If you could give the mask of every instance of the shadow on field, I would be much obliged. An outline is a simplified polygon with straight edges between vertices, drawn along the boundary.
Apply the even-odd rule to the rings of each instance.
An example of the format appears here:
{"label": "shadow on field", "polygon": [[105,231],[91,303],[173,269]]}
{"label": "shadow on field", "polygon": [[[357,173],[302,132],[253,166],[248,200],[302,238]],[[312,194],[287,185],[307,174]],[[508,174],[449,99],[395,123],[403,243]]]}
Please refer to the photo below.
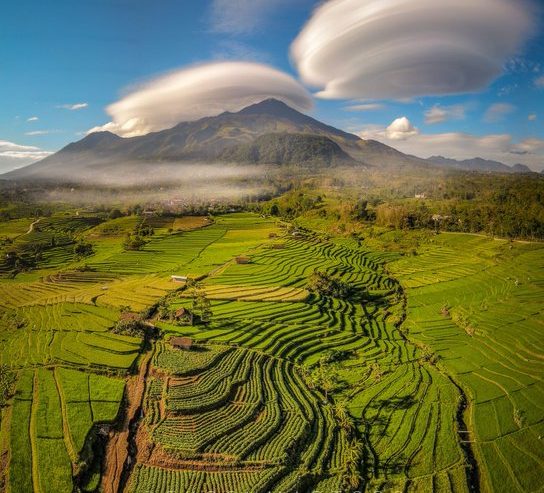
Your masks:
{"label": "shadow on field", "polygon": [[401,410],[406,410],[410,408],[416,404],[416,401],[413,396],[409,395],[399,397],[393,397],[375,402],[372,407],[381,408],[392,411],[396,409]]}

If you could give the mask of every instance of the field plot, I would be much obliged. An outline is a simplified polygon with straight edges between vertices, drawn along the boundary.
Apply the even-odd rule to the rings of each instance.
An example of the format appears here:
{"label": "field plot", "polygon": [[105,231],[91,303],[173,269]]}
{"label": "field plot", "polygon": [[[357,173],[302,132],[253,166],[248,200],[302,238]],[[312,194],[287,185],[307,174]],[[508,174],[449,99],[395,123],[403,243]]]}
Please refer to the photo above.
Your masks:
{"label": "field plot", "polygon": [[[330,362],[331,373],[337,373],[336,381],[329,383],[335,401],[320,404],[322,409],[331,409],[333,415],[348,415],[357,429],[358,439],[349,443],[333,442],[331,455],[344,472],[343,481],[335,482],[334,477],[322,478],[324,487],[334,489],[346,484],[346,465],[341,461],[359,446],[364,450],[358,472],[369,489],[423,491],[465,491],[467,487],[466,461],[459,442],[456,424],[459,394],[455,386],[430,360],[424,350],[408,342],[397,328],[402,319],[403,307],[402,288],[385,270],[385,262],[391,255],[365,252],[353,241],[333,242],[310,234],[297,238],[284,238],[282,249],[264,248],[252,253],[250,264],[231,263],[205,280],[203,287],[213,301],[214,322],[206,329],[178,328],[162,323],[163,330],[189,335],[197,340],[212,341],[235,347],[242,347],[292,365],[304,383],[312,385],[314,373],[326,362]],[[356,293],[345,299],[309,293],[303,298],[297,295],[306,290],[309,277],[317,268],[350,283]],[[166,408],[180,404],[159,385],[153,389],[156,394],[166,396]],[[140,467],[136,472],[148,478],[151,472]],[[182,476],[175,481],[198,481],[192,476]],[[159,425],[153,432],[167,440]],[[175,305],[191,306],[182,298]],[[190,459],[196,451],[185,450]],[[215,399],[226,398],[224,393]],[[198,436],[191,438],[198,444]]]}
{"label": "field plot", "polygon": [[[19,273],[13,280],[7,276],[0,281],[0,363],[18,375],[17,391],[8,408],[1,413],[0,455],[9,461],[8,482],[12,492],[67,492],[72,490],[74,478],[92,459],[92,445],[96,439],[96,431],[101,424],[111,425],[118,416],[127,378],[132,372],[143,347],[142,338],[112,332],[120,316],[121,309],[138,311],[146,309],[170,291],[179,287],[170,280],[170,273],[204,273],[220,266],[235,256],[268,240],[269,231],[278,231],[273,222],[251,215],[240,215],[218,219],[214,224],[207,218],[178,218],[176,226],[173,218],[166,222],[157,218],[150,221],[157,232],[142,252],[125,252],[120,240],[139,223],[136,216],[107,220],[71,214],[62,214],[50,218],[10,221],[6,226],[6,236],[19,245],[55,243],[56,247],[47,248],[33,273]],[[82,237],[94,244],[94,254],[85,260],[85,266],[73,256],[71,243],[75,237]]]}
{"label": "field plot", "polygon": [[440,357],[440,365],[450,371],[468,395],[473,446],[476,452],[484,491],[542,491],[544,474],[543,448],[544,412],[544,339],[541,334],[544,327],[543,303],[544,297],[544,247],[537,244],[518,243],[457,234],[442,234],[418,256],[400,260],[391,266],[392,271],[408,289],[408,315],[406,323],[411,338],[418,339]]}
{"label": "field plot", "polygon": [[152,373],[155,377],[148,379],[144,407],[144,419],[137,434],[138,452],[137,463],[130,485],[130,491],[164,491],[166,483],[182,491],[199,485],[199,491],[254,491],[306,489],[322,480],[336,479],[339,484],[344,466],[333,454],[333,446],[346,446],[346,434],[336,423],[331,408],[322,406],[320,396],[312,392],[303,382],[293,365],[253,351],[226,346],[200,345],[184,353],[160,343],[153,361]]}

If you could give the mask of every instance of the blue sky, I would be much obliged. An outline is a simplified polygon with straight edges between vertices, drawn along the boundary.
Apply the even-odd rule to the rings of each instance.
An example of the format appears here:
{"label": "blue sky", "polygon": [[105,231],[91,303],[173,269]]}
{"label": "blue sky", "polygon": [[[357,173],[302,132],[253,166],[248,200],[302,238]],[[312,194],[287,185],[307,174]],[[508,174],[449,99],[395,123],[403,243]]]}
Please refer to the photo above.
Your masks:
{"label": "blue sky", "polygon": [[[426,157],[435,154],[464,158],[478,155],[511,163],[522,162],[537,170],[544,168],[544,33],[541,10],[532,8],[538,3],[518,0],[478,0],[482,7],[495,7],[496,17],[479,19],[468,2],[444,0],[442,10],[425,14],[411,9],[418,2],[423,8],[428,0],[381,0],[382,8],[390,4],[399,10],[369,19],[368,11],[356,13],[350,8],[355,0],[330,0],[328,8],[316,12],[317,2],[309,0],[258,0],[170,1],[111,0],[42,2],[33,1],[5,2],[0,23],[0,171],[20,166],[82,138],[88,130],[123,116],[105,108],[165,74],[180,71],[178,78],[187,77],[187,67],[220,60],[246,61],[265,64],[286,73],[313,95],[312,116],[367,138],[374,138],[405,151]],[[418,73],[393,72],[385,80],[380,78],[380,63],[394,68],[412,56]],[[337,36],[345,21],[352,27],[359,14],[361,22],[354,30],[351,44]],[[386,51],[380,33],[385,33],[399,44]],[[460,28],[464,17],[476,20],[469,35]],[[421,44],[415,33],[424,31],[430,42]],[[182,99],[176,98],[173,103],[182,105],[194,94],[190,91]],[[402,21],[402,8],[409,8],[409,25]],[[320,46],[313,45],[313,32],[319,33]],[[232,75],[244,83],[246,75],[241,71]],[[440,49],[444,37],[453,50]],[[465,52],[467,35],[474,52]],[[276,95],[274,82],[270,82],[270,95]],[[358,0],[358,5],[371,4],[372,0]],[[375,47],[383,59],[375,61]],[[445,89],[449,79],[458,84]],[[521,12],[512,15],[511,6]]]}

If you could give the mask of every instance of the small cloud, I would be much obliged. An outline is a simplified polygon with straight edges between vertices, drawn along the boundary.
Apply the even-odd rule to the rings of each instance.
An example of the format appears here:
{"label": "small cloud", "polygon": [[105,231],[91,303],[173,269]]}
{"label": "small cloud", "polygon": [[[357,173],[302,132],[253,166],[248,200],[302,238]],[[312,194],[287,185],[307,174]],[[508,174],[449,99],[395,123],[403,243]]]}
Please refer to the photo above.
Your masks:
{"label": "small cloud", "polygon": [[393,140],[405,140],[409,138],[419,134],[419,132],[406,117],[402,117],[394,120],[386,129],[385,134],[388,139]]}
{"label": "small cloud", "polygon": [[355,112],[362,111],[360,112],[369,111],[374,111],[382,109],[386,106],[385,105],[380,103],[369,103],[367,104],[363,104],[351,105],[344,108],[347,111],[351,111]]}
{"label": "small cloud", "polygon": [[508,115],[514,112],[517,108],[513,105],[508,103],[495,103],[489,107],[484,115],[484,121],[490,123],[496,123],[502,121]]}
{"label": "small cloud", "polygon": [[528,115],[528,120],[531,121],[536,121],[537,119],[537,115],[534,113]]}
{"label": "small cloud", "polygon": [[544,88],[544,75],[539,77],[534,81],[534,83],[535,87],[540,88],[538,89]]}
{"label": "small cloud", "polygon": [[461,120],[465,118],[465,107],[462,105],[445,106],[443,107],[439,105],[434,105],[433,107],[425,112],[425,124],[433,124],[440,123],[451,120]]}
{"label": "small cloud", "polygon": [[36,116],[33,116],[31,117],[26,120],[28,122],[32,122],[37,121],[40,119]]}
{"label": "small cloud", "polygon": [[209,18],[209,23],[212,30],[217,33],[241,35],[250,34],[254,32],[265,23],[268,18],[277,10],[283,6],[289,5],[294,0],[212,0]]}
{"label": "small cloud", "polygon": [[69,104],[65,104],[58,106],[60,108],[72,111],[83,109],[88,107],[88,103],[83,103]]}
{"label": "small cloud", "polygon": [[535,138],[529,138],[524,140],[517,144],[512,145],[510,152],[516,153],[529,154],[534,154],[544,150],[544,140]]}
{"label": "small cloud", "polygon": [[217,48],[213,53],[213,58],[216,60],[239,60],[259,62],[265,63],[270,61],[270,57],[269,55],[246,44],[232,39],[226,39],[220,41]]}
{"label": "small cloud", "polygon": [[29,146],[17,144],[9,141],[0,140],[0,172],[4,172],[21,167],[46,157],[52,154],[52,152],[46,151],[34,146]]}
{"label": "small cloud", "polygon": [[63,133],[63,131],[58,129],[51,129],[49,130],[38,130],[25,132],[25,135],[30,136],[39,136],[43,135],[54,134]]}

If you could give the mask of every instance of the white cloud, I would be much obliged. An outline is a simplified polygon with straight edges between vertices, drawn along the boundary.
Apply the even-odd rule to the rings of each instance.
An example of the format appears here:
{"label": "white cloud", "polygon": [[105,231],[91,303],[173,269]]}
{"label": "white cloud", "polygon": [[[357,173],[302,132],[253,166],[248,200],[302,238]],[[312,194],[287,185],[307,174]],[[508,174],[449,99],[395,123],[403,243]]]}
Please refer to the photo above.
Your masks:
{"label": "white cloud", "polygon": [[216,60],[240,60],[266,63],[270,60],[270,56],[266,53],[256,49],[248,44],[232,39],[223,39],[218,42],[217,47],[213,52],[213,58]]}
{"label": "white cloud", "polygon": [[219,33],[236,34],[248,34],[253,32],[262,25],[271,14],[277,9],[293,2],[293,0],[213,0],[210,12],[210,25],[212,30]]}
{"label": "white cloud", "polygon": [[544,139],[527,139],[517,142],[508,134],[494,134],[478,136],[465,133],[454,132],[450,133],[430,134],[416,133],[402,140],[392,139],[388,132],[386,127],[378,125],[367,125],[358,133],[362,138],[377,140],[394,147],[402,152],[424,158],[439,155],[460,160],[478,157],[494,160],[511,165],[519,163],[525,164],[534,170],[541,170],[544,166]]}
{"label": "white cloud", "polygon": [[536,79],[535,79],[534,83],[537,88],[544,88],[544,75],[542,76],[541,76]]}
{"label": "white cloud", "polygon": [[85,103],[68,104],[64,104],[59,106],[59,108],[65,109],[73,111],[87,108],[88,107],[88,103],[83,102]]}
{"label": "white cloud", "polygon": [[30,136],[35,136],[46,135],[51,133],[51,131],[45,130],[39,130],[35,131],[30,131],[25,133],[25,135]]}
{"label": "white cloud", "polygon": [[396,118],[386,129],[385,132],[386,137],[391,140],[405,140],[418,134],[419,132],[406,117]]}
{"label": "white cloud", "polygon": [[345,110],[350,111],[373,111],[382,109],[386,106],[385,105],[380,103],[367,103],[363,104],[359,104],[351,105],[346,107]]}
{"label": "white cloud", "polygon": [[32,122],[37,121],[40,119],[36,116],[33,116],[31,117],[26,120],[28,122]]}
{"label": "white cloud", "polygon": [[528,115],[528,120],[531,121],[536,121],[537,119],[537,115],[534,113]]}
{"label": "white cloud", "polygon": [[534,29],[533,5],[525,0],[331,0],[320,5],[291,46],[291,56],[304,82],[321,89],[317,96],[329,99],[395,99],[426,95],[454,94],[475,91],[485,87],[502,72],[505,61],[519,49]]}
{"label": "white cloud", "polygon": [[390,140],[405,140],[418,134],[419,130],[413,126],[409,119],[404,116],[393,121],[385,130],[385,136]]}
{"label": "white cloud", "polygon": [[0,140],[0,173],[10,171],[10,170],[25,166],[48,156],[52,153],[33,146],[20,145],[9,141]]}
{"label": "white cloud", "polygon": [[169,128],[183,121],[193,121],[203,117],[217,115],[225,111],[235,111],[268,98],[275,98],[303,111],[312,107],[312,99],[306,90],[289,75],[266,65],[248,62],[216,62],[182,69],[152,80],[138,87],[118,101],[107,107],[108,114],[112,117],[112,121],[102,126],[93,128],[89,132],[108,130],[124,137],[129,137]]}
{"label": "white cloud", "polygon": [[445,122],[451,120],[461,120],[465,118],[465,106],[463,105],[442,106],[438,105],[434,105],[434,106],[425,112],[425,123],[429,124],[433,124]]}
{"label": "white cloud", "polygon": [[491,123],[495,123],[504,120],[506,116],[514,112],[517,108],[513,105],[508,103],[495,103],[490,106],[487,110],[484,115],[484,121]]}

